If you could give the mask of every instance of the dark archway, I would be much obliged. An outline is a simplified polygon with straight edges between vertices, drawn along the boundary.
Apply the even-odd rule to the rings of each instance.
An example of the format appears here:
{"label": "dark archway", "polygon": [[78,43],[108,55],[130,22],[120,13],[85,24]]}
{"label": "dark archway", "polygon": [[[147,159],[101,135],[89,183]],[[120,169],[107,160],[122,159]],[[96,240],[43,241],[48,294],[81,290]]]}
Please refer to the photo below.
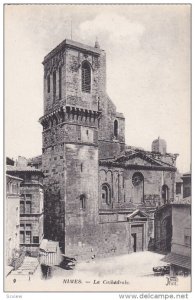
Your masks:
{"label": "dark archway", "polygon": [[103,204],[105,204],[110,205],[111,203],[111,193],[110,186],[106,183],[105,182],[102,186],[101,191],[101,199]]}
{"label": "dark archway", "polygon": [[167,216],[162,222],[161,239],[161,250],[166,252],[170,252],[171,250],[172,234],[172,225],[171,216]]}

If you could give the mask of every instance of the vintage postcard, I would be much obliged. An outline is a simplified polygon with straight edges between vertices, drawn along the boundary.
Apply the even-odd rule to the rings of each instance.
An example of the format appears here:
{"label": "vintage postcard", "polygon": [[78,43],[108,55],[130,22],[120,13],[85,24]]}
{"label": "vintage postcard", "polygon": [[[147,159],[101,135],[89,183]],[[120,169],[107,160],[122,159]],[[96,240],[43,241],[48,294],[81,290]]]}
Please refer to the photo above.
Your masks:
{"label": "vintage postcard", "polygon": [[136,4],[63,5],[5,4],[4,9],[5,141],[5,153],[4,246],[4,292],[11,292],[69,292],[106,292],[191,292],[191,4]]}

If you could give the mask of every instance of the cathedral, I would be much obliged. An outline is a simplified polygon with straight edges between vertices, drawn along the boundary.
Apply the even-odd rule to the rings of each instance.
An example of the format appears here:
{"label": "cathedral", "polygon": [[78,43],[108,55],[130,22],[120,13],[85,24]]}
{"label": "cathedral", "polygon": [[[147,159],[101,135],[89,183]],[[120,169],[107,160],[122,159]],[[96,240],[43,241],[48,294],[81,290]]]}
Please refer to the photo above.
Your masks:
{"label": "cathedral", "polygon": [[158,138],[152,142],[151,151],[146,151],[125,144],[125,119],[122,113],[117,112],[116,107],[106,92],[106,52],[100,48],[97,40],[94,47],[66,39],[44,57],[43,63],[44,69],[44,114],[40,119],[43,128],[42,139],[42,163],[44,194],[44,238],[60,242],[61,251],[67,256],[75,257],[77,259],[102,256],[122,254],[153,249],[154,243],[154,215],[157,208],[164,204],[173,202],[175,197],[175,179],[177,154],[167,153],[166,143],[163,139]]}

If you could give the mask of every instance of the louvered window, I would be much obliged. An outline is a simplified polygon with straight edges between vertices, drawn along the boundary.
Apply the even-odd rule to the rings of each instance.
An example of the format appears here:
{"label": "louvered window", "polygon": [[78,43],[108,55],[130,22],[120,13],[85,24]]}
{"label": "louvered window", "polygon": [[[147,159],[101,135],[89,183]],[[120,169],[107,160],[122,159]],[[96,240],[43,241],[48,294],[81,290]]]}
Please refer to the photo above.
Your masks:
{"label": "louvered window", "polygon": [[91,92],[91,69],[89,63],[85,62],[82,65],[82,92],[89,93]]}

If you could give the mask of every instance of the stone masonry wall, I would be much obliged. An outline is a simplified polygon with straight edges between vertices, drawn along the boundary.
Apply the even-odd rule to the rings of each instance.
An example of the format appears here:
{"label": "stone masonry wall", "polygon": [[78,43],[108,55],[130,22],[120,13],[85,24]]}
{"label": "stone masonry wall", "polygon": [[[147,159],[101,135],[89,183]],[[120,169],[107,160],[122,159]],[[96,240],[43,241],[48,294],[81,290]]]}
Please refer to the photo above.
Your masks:
{"label": "stone masonry wall", "polygon": [[[69,49],[66,54],[66,101],[67,105],[74,105],[85,108],[85,109],[98,110],[98,76],[100,71],[99,68],[99,57],[95,55],[83,53],[72,49]],[[82,62],[86,61],[90,64],[91,68],[91,93],[86,93],[82,92],[81,81],[82,77],[81,70]]]}
{"label": "stone masonry wall", "polygon": [[[44,90],[44,113],[48,113],[57,107],[64,105],[69,105],[82,107],[86,109],[98,110],[98,99],[99,87],[100,85],[105,86],[101,77],[105,78],[103,68],[104,67],[99,56],[94,53],[86,53],[85,51],[73,49],[64,49],[61,53],[60,61],[57,59],[59,55],[56,53],[56,61],[51,59],[52,60],[46,64],[53,64],[53,66],[50,70],[46,72],[49,66],[45,65]],[[91,93],[83,93],[81,89],[81,66],[83,61],[89,62],[91,69]],[[53,98],[53,71],[57,72],[56,73],[56,99]],[[62,84],[61,85],[62,88],[61,99],[59,99],[59,66],[61,69],[62,75],[61,80]],[[47,79],[50,75],[50,91],[48,94],[47,87]],[[104,88],[102,86],[101,90]]]}
{"label": "stone masonry wall", "polygon": [[130,253],[131,251],[129,243],[130,235],[130,224],[127,222],[107,222],[93,225],[89,226],[84,226],[79,223],[78,217],[74,220],[74,225],[68,228],[66,251],[66,256],[74,256],[77,260],[87,259],[91,259],[94,254],[96,258],[97,257],[104,257]]}
{"label": "stone masonry wall", "polygon": [[[125,139],[124,130],[124,118],[117,117],[116,108],[112,101],[106,94],[106,57],[105,52],[101,50],[100,55],[93,53],[87,53],[86,51],[67,48],[63,50],[45,64],[44,89],[44,113],[50,113],[52,110],[64,105],[74,106],[86,109],[96,110],[101,110],[102,114],[99,123],[99,139],[100,157],[105,157],[105,152],[108,158],[114,155],[117,155],[124,150],[124,143]],[[81,89],[81,68],[83,60],[89,62],[91,69],[91,93],[84,93]],[[118,120],[119,126],[119,132],[117,140],[113,144],[114,136],[113,126],[116,119]],[[56,99],[53,98],[53,72],[56,71]],[[61,68],[62,75],[61,79],[62,93],[61,99],[59,99],[59,68]],[[50,75],[50,92],[47,91],[47,79]],[[111,148],[101,141],[112,142]],[[123,143],[122,147],[120,143]]]}
{"label": "stone masonry wall", "polygon": [[45,238],[53,240],[60,241],[60,246],[64,248],[64,218],[65,204],[64,200],[65,196],[65,175],[64,177],[65,169],[65,163],[64,144],[59,144],[51,147],[45,148],[42,158],[42,167],[44,175],[44,213],[45,217],[44,224],[44,228]]}
{"label": "stone masonry wall", "polygon": [[[134,191],[136,189],[132,182],[132,178],[134,173],[139,171],[143,175],[144,179],[144,189],[143,191],[145,204],[148,206],[154,206],[158,205],[161,198],[161,193],[162,185],[165,184],[169,187],[169,202],[174,198],[174,173],[166,171],[146,170],[133,170],[114,168],[101,167],[99,174],[99,194],[101,198],[101,187],[103,183],[108,183],[111,189],[112,200],[113,204],[119,203],[123,203],[124,208],[126,204],[129,208],[129,203],[136,204],[137,202],[136,195]],[[100,207],[102,208],[107,204],[102,204],[100,199]]]}
{"label": "stone masonry wall", "polygon": [[[96,248],[96,228],[98,221],[98,151],[97,147],[85,145],[80,145],[66,144],[66,148],[65,152],[66,158],[66,179],[65,187],[66,185],[65,216],[65,226],[66,230],[65,235],[65,253],[71,255],[75,252],[82,256],[87,253],[91,253],[91,249]],[[85,202],[84,207],[82,205],[82,201],[83,197]]]}
{"label": "stone masonry wall", "polygon": [[[100,99],[100,105],[99,105],[102,112],[102,115],[99,124],[98,136],[99,140],[99,155],[100,159],[103,158],[109,158],[120,155],[124,151],[125,145],[125,119],[123,118],[118,118],[117,116],[116,107],[111,100],[107,95],[102,95]],[[114,135],[114,121],[117,120],[118,122],[118,134],[117,139]]]}

